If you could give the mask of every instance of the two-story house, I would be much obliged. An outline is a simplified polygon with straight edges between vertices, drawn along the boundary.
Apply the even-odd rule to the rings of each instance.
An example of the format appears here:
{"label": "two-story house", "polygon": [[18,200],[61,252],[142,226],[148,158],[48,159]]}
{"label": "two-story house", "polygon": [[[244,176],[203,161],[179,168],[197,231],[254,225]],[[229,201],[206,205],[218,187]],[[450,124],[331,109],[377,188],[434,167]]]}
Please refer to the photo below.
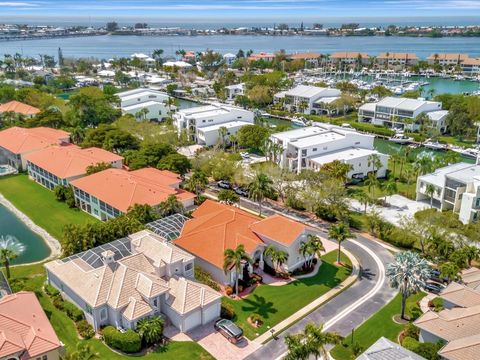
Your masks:
{"label": "two-story house", "polygon": [[329,110],[327,104],[331,103],[340,97],[341,91],[337,89],[320,87],[307,85],[298,85],[292,89],[275,94],[274,98],[274,102],[278,103],[283,101],[283,107],[290,112],[309,114],[321,114],[328,113]]}

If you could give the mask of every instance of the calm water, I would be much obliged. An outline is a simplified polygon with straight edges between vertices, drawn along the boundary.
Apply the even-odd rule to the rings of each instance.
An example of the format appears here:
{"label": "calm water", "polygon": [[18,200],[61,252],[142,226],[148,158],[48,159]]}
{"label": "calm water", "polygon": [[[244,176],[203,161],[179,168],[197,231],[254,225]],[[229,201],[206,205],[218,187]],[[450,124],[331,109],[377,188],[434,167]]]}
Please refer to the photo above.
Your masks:
{"label": "calm water", "polygon": [[106,59],[115,57],[128,56],[136,52],[152,53],[154,49],[163,48],[166,55],[175,55],[175,51],[181,49],[197,51],[202,51],[208,48],[224,53],[229,52],[235,52],[239,49],[270,52],[284,49],[288,52],[313,51],[324,53],[346,50],[367,52],[373,56],[385,51],[396,52],[415,52],[418,56],[423,58],[437,52],[467,53],[471,56],[480,56],[480,38],[425,38],[403,37],[333,37],[313,36],[309,37],[295,36],[288,37],[256,36],[167,36],[160,37],[113,36],[106,36],[36,40],[0,42],[0,54],[21,52],[25,55],[36,56],[43,54],[57,55],[57,49],[61,46],[64,57],[93,57],[101,59]]}
{"label": "calm water", "polygon": [[26,250],[16,259],[11,263],[20,264],[41,261],[50,255],[50,249],[41,237],[29,229],[25,224],[6,208],[0,204],[0,235],[13,235],[26,246]]}

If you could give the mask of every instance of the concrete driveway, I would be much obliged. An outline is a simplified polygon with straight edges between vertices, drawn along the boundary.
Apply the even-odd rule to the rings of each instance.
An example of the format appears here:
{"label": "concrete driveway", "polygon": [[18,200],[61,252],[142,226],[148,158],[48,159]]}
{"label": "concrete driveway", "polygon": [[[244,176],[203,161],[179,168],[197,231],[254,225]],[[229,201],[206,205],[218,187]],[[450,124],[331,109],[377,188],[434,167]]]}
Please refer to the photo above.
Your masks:
{"label": "concrete driveway", "polygon": [[215,331],[213,322],[204,326],[201,326],[187,333],[181,333],[174,327],[170,326],[165,329],[165,335],[171,339],[177,341],[195,341],[211,354],[215,359],[230,360],[242,360],[262,346],[254,342],[252,342],[245,338],[239,344],[232,344],[221,334]]}

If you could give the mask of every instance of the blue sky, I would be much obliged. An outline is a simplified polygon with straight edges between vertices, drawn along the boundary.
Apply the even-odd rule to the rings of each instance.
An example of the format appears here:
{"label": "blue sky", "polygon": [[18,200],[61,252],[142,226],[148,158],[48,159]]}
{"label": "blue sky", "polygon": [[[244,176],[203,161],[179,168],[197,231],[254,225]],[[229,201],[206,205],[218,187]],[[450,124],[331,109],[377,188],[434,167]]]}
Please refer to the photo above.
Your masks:
{"label": "blue sky", "polygon": [[255,18],[272,18],[279,17],[283,18],[308,19],[331,17],[348,17],[357,16],[380,17],[445,16],[480,16],[480,0],[304,0],[159,0],[155,1],[149,0],[0,0],[0,24],[4,15],[23,16],[27,17],[36,16],[57,16],[130,17],[135,16],[173,18],[179,20],[205,17],[221,20],[228,18],[244,19]]}

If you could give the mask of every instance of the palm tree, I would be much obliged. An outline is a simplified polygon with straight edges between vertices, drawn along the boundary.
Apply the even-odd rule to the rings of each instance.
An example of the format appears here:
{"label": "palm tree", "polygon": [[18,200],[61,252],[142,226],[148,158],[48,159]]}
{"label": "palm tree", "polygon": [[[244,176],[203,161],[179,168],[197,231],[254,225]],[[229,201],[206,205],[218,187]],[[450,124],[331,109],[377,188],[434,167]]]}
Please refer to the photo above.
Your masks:
{"label": "palm tree", "polygon": [[463,248],[462,251],[464,252],[467,259],[468,266],[471,267],[471,264],[473,260],[477,261],[480,257],[480,250],[478,247],[471,245]]}
{"label": "palm tree", "polygon": [[252,261],[250,257],[246,252],[243,244],[239,244],[235,250],[231,249],[226,249],[224,252],[224,263],[223,267],[225,274],[233,268],[235,269],[235,291],[237,297],[238,295],[238,284],[240,271],[242,270],[242,264],[245,262],[251,263]]}
{"label": "palm tree", "polygon": [[430,267],[427,261],[418,254],[410,251],[397,252],[394,257],[395,261],[387,265],[386,274],[392,287],[399,289],[402,295],[401,310],[401,318],[405,320],[405,307],[407,298],[412,294],[420,290],[425,286],[426,282],[430,276]]}
{"label": "palm tree", "polygon": [[176,106],[177,101],[174,97],[170,96],[165,100],[164,99],[163,103],[168,109],[168,114],[171,115],[172,111],[172,107],[175,106]]}
{"label": "palm tree", "polygon": [[158,206],[158,211],[161,217],[169,216],[174,214],[179,213],[183,214],[185,209],[184,208],[182,203],[178,201],[178,200],[175,195],[171,194],[165,201],[161,202]]}
{"label": "palm tree", "polygon": [[383,188],[385,192],[384,202],[386,203],[386,197],[395,194],[398,190],[397,184],[393,179],[388,181],[384,184]]}
{"label": "palm tree", "polygon": [[331,225],[328,232],[328,236],[332,239],[338,242],[338,246],[337,261],[338,264],[341,264],[341,243],[345,240],[352,237],[352,235],[348,227],[344,222],[333,225]]}
{"label": "palm tree", "polygon": [[331,162],[326,164],[321,167],[321,171],[324,171],[334,179],[336,179],[342,182],[343,183],[347,183],[348,173],[353,169],[353,165],[346,163],[343,162],[339,160],[335,160]]}
{"label": "palm tree", "polygon": [[164,50],[162,49],[155,49],[152,54],[152,57],[155,59],[157,68],[162,64],[162,56],[164,52]]}
{"label": "palm tree", "polygon": [[230,143],[233,147],[233,152],[236,152],[236,145],[238,140],[236,135],[234,134],[230,134],[229,137],[229,141]]}
{"label": "palm tree", "polygon": [[427,184],[425,190],[425,194],[429,196],[430,198],[430,207],[433,208],[433,197],[434,195],[437,191],[436,187],[432,184]]}
{"label": "palm tree", "polygon": [[283,264],[288,261],[288,253],[285,252],[276,248],[272,245],[270,245],[265,249],[264,254],[265,257],[270,257],[271,260],[276,272],[278,273]]}
{"label": "palm tree", "polygon": [[371,197],[367,193],[363,191],[360,191],[355,194],[355,198],[360,202],[360,204],[364,206],[364,212],[366,215],[367,211],[367,207],[369,203],[370,204],[372,200]]}
{"label": "palm tree", "polygon": [[208,184],[208,178],[203,171],[199,170],[195,170],[186,183],[186,186],[189,191],[194,191],[197,196],[201,193],[200,192],[204,190]]}
{"label": "palm tree", "polygon": [[372,166],[373,173],[377,173],[376,172],[382,165],[380,158],[378,154],[372,154],[368,156],[368,166]]}
{"label": "palm tree", "polygon": [[287,346],[288,351],[283,360],[308,360],[310,356],[310,353],[302,335],[303,334],[295,334],[293,335],[287,335],[285,338],[285,343]]}
{"label": "palm tree", "polygon": [[154,344],[158,342],[162,338],[164,326],[164,322],[162,318],[158,316],[155,316],[151,318],[145,318],[140,320],[137,325],[136,331],[148,345]]}
{"label": "palm tree", "polygon": [[225,150],[226,144],[226,137],[228,133],[228,129],[224,126],[221,126],[218,130],[218,134],[221,141],[222,146]]}
{"label": "palm tree", "polygon": [[248,187],[249,189],[249,197],[258,202],[259,208],[259,215],[262,216],[262,202],[264,198],[273,192],[272,185],[271,187],[272,182],[266,174],[262,173],[257,173],[255,177]]}
{"label": "palm tree", "polygon": [[15,259],[25,251],[25,245],[21,243],[18,239],[10,235],[0,236],[0,260],[3,264],[5,268],[7,278],[10,278],[10,265],[11,261]]}
{"label": "palm tree", "polygon": [[78,342],[75,351],[71,352],[66,355],[61,357],[64,360],[97,360],[101,359],[100,355],[99,353],[94,351],[92,346],[90,344],[82,342]]}
{"label": "palm tree", "polygon": [[392,172],[393,174],[394,179],[396,175],[396,164],[398,163],[402,164],[403,158],[402,160],[402,155],[399,150],[399,152],[393,154],[390,156],[393,166]]}
{"label": "palm tree", "polygon": [[367,178],[364,182],[365,186],[367,186],[369,192],[372,199],[374,198],[374,192],[375,188],[379,185],[379,181],[376,176],[373,172],[369,172],[371,173],[368,173]]}
{"label": "palm tree", "polygon": [[447,278],[449,282],[458,278],[458,273],[459,275],[460,270],[458,266],[452,262],[446,262],[441,265],[440,266],[440,276],[443,278]]}
{"label": "palm tree", "polygon": [[312,265],[315,254],[320,258],[322,251],[326,251],[319,237],[313,234],[307,234],[307,242],[302,242],[299,248],[299,252],[305,259],[305,266],[309,269]]}

